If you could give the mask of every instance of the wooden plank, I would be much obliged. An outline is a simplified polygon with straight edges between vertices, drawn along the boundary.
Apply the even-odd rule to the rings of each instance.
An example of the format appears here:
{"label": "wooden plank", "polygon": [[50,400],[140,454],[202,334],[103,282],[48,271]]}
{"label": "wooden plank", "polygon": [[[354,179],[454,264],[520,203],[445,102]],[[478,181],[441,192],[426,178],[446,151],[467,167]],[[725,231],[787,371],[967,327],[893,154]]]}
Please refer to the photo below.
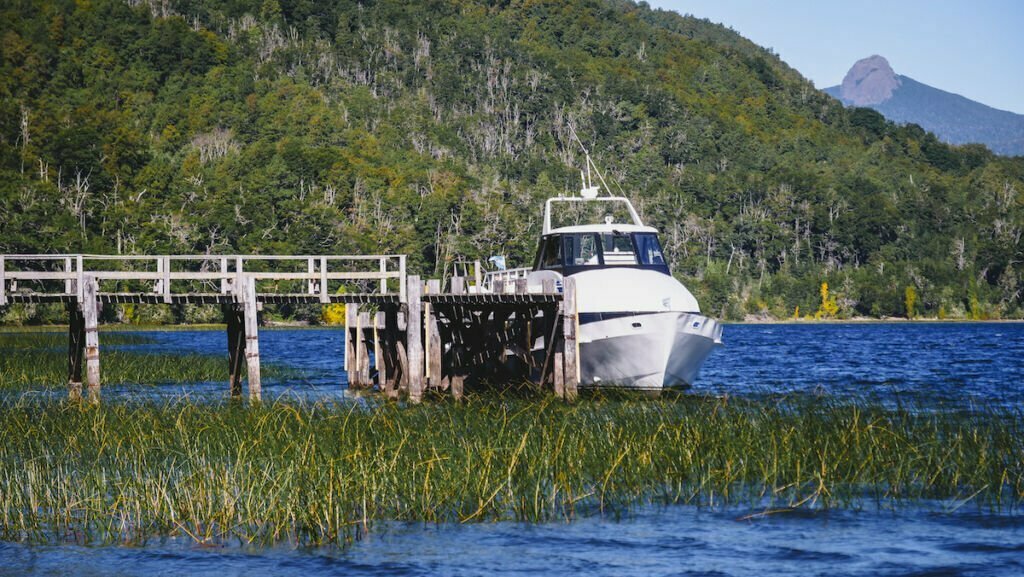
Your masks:
{"label": "wooden plank", "polygon": [[262,396],[261,385],[258,325],[258,303],[256,297],[256,280],[252,278],[245,278],[243,282],[245,288],[243,305],[244,311],[245,339],[246,339],[245,352],[247,368],[249,401],[260,401]]}
{"label": "wooden plank", "polygon": [[0,306],[4,306],[7,305],[6,282],[6,278],[5,269],[6,265],[4,256],[0,254]]}
{"label": "wooden plank", "polygon": [[85,326],[83,313],[77,301],[66,304],[69,319],[68,340],[68,378],[69,398],[73,400],[80,400],[82,396],[82,379],[85,345]]}
{"label": "wooden plank", "polygon": [[99,401],[100,391],[100,370],[98,324],[98,301],[97,294],[98,284],[95,279],[87,275],[84,279],[84,300],[82,304],[85,341],[86,387],[88,400],[95,403]]}
{"label": "wooden plank", "polygon": [[419,275],[409,275],[408,280],[407,293],[408,305],[406,340],[406,353],[408,360],[408,375],[409,397],[411,402],[418,403],[422,401],[423,393],[423,383],[424,363],[422,339],[422,284]]}
{"label": "wooden plank", "polygon": [[563,347],[565,382],[565,399],[572,401],[576,398],[580,378],[579,367],[578,319],[576,285],[575,279],[571,276],[566,276],[563,280],[563,329],[564,349]]}
{"label": "wooden plank", "polygon": [[243,308],[235,304],[227,304],[222,306],[226,323],[228,352],[229,384],[229,393],[232,398],[240,398],[242,394],[242,362],[245,357],[245,349],[246,343],[244,327],[245,323]]}

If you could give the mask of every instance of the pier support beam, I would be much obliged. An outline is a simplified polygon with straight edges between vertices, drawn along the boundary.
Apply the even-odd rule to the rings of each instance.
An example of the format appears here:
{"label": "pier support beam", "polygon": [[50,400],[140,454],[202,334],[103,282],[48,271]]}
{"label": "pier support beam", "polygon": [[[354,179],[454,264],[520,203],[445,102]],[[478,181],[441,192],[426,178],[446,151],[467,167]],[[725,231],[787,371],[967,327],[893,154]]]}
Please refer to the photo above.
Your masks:
{"label": "pier support beam", "polygon": [[381,378],[382,388],[386,397],[396,399],[398,391],[398,381],[400,377],[400,364],[398,358],[399,337],[398,316],[398,306],[388,306],[384,313],[384,339],[385,369]]}
{"label": "pier support beam", "polygon": [[422,283],[419,275],[409,275],[407,283],[407,303],[408,311],[407,318],[406,351],[408,362],[408,374],[409,398],[411,402],[418,403],[422,401],[423,393],[424,369],[424,354],[422,342],[422,321],[423,317],[422,302]]}
{"label": "pier support beam", "polygon": [[243,281],[244,287],[244,300],[245,352],[247,367],[249,401],[260,401],[262,397],[258,327],[258,304],[256,296],[256,279],[247,276]]}
{"label": "pier support beam", "polygon": [[356,387],[365,389],[372,387],[372,383],[370,371],[370,360],[367,334],[371,329],[369,312],[361,312],[357,314],[356,331],[356,339],[355,341],[357,365],[357,379],[355,383]]}
{"label": "pier support beam", "polygon": [[79,302],[75,299],[67,305],[69,323],[68,338],[68,380],[69,398],[73,400],[80,400],[82,396],[82,380],[85,344],[85,326],[83,314]]}
{"label": "pier support beam", "polygon": [[244,311],[239,305],[229,304],[222,307],[226,323],[228,351],[229,385],[230,394],[232,398],[240,398],[242,394],[242,366],[246,348]]}
{"label": "pier support beam", "polygon": [[84,298],[82,302],[82,306],[85,340],[86,390],[88,400],[95,403],[99,401],[100,393],[100,373],[98,323],[98,311],[97,282],[95,278],[87,275],[83,278],[84,288]]}
{"label": "pier support beam", "polygon": [[572,276],[566,276],[563,280],[563,333],[564,347],[563,351],[564,365],[564,399],[571,401],[576,399],[580,377],[579,366],[579,354],[578,331],[579,327],[577,306],[576,283]]}

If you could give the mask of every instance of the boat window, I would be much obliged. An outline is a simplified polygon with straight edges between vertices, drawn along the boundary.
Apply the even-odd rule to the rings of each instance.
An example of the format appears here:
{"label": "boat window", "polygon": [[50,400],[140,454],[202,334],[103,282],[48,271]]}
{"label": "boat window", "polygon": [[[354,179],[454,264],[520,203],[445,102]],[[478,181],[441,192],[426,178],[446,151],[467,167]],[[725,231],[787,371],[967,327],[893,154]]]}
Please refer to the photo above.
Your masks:
{"label": "boat window", "polygon": [[666,264],[659,241],[656,234],[650,233],[639,233],[634,235],[640,264],[645,265],[664,265]]}
{"label": "boat window", "polygon": [[567,266],[581,266],[596,265],[600,264],[599,259],[596,235],[592,234],[580,234],[578,235],[567,235],[563,236],[563,250],[566,257],[565,262]]}
{"label": "boat window", "polygon": [[615,232],[610,234],[606,233],[601,235],[602,239],[604,262],[607,265],[636,265],[637,261],[634,254],[633,243],[629,235],[624,233]]}
{"label": "boat window", "polygon": [[541,267],[547,269],[562,267],[562,247],[561,238],[557,236],[550,236],[545,239],[544,244]]}

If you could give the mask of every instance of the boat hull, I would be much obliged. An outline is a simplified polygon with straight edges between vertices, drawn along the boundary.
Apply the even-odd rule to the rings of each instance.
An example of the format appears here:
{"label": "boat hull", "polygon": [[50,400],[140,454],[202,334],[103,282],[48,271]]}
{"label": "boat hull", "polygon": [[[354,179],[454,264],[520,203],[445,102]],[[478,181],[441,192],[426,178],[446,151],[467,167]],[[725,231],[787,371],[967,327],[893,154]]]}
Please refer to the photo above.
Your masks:
{"label": "boat hull", "polygon": [[645,390],[659,390],[665,388],[684,388],[693,384],[706,358],[721,342],[722,327],[716,320],[698,314],[677,312],[635,314],[623,313],[604,314],[602,319],[581,322],[579,331],[580,351],[580,387],[603,387]]}

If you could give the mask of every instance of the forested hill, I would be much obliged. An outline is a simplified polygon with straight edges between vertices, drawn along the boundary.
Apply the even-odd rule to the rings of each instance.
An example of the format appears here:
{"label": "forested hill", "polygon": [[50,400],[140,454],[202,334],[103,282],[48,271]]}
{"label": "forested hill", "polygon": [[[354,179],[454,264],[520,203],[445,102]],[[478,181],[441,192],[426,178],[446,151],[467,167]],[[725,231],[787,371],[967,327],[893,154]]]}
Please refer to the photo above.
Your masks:
{"label": "forested hill", "polygon": [[735,318],[750,314],[896,315],[1021,316],[1024,260],[1024,158],[997,158],[982,146],[949,147],[913,125],[899,128],[869,109],[845,109],[771,54],[719,25],[618,0],[489,1],[215,1],[7,0],[0,8],[0,252],[187,253],[408,253],[418,271],[439,275],[454,258],[507,254],[511,265],[528,263],[533,252],[544,197],[577,190],[582,155],[567,136],[573,126],[610,177],[634,198],[646,219],[660,228],[676,274],[693,288],[708,313]]}

